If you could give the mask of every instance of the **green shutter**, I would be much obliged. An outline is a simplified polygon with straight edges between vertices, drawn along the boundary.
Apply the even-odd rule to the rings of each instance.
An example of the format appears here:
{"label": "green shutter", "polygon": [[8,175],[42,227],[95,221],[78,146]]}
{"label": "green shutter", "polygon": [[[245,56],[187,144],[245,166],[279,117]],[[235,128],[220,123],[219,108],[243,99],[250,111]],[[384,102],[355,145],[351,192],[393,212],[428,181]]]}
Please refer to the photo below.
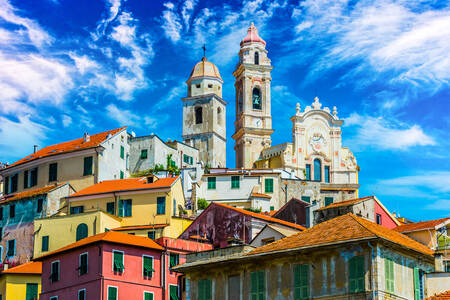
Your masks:
{"label": "green shutter", "polygon": [[115,211],[114,213],[114,209],[115,203],[113,202],[108,202],[106,205],[106,209],[107,213],[110,213],[108,214],[114,215]]}
{"label": "green shutter", "polygon": [[113,270],[116,271],[121,272],[124,270],[123,257],[123,253],[119,252],[113,252],[113,257],[114,265]]}
{"label": "green shutter", "polygon": [[416,267],[414,267],[414,288],[415,300],[421,300],[420,293],[420,284],[419,273],[419,269]]}
{"label": "green shutter", "polygon": [[117,287],[110,287],[112,286],[108,287],[108,300],[117,300]]}
{"label": "green shutter", "polygon": [[178,287],[173,285],[171,285],[169,290],[170,294],[170,300],[176,300],[180,299],[178,297]]}
{"label": "green shutter", "polygon": [[27,283],[26,286],[26,300],[37,300],[38,298],[38,284],[36,283]]}
{"label": "green shutter", "polygon": [[83,176],[90,175],[92,175],[92,169],[93,157],[91,156],[84,158],[84,167]]}
{"label": "green shutter", "polygon": [[258,300],[264,300],[265,298],[265,272],[263,271],[259,271],[258,274]]}
{"label": "green shutter", "polygon": [[78,241],[87,237],[88,235],[88,226],[84,223],[82,223],[78,225],[76,231],[76,241]]}
{"label": "green shutter", "polygon": [[146,159],[148,155],[148,151],[147,149],[143,149],[142,151],[141,149],[141,159]]}
{"label": "green shutter", "polygon": [[154,271],[152,267],[153,263],[153,259],[152,257],[148,257],[144,256],[143,259],[143,276],[151,278],[153,274]]}
{"label": "green shutter", "polygon": [[121,217],[125,216],[124,215],[123,200],[119,200],[119,216]]}
{"label": "green shutter", "polygon": [[125,147],[121,146],[120,151],[120,158],[124,159],[124,148]]}
{"label": "green shutter", "polygon": [[208,189],[216,189],[216,177],[208,177]]}
{"label": "green shutter", "polygon": [[231,176],[231,188],[234,189],[240,188],[240,177],[238,176]]}
{"label": "green shutter", "polygon": [[303,264],[305,265],[298,265],[294,266],[294,299],[297,300],[304,299],[308,299],[309,297],[309,281],[308,277],[309,273],[309,268],[307,264]]}
{"label": "green shutter", "polygon": [[251,272],[251,300],[258,300],[258,273],[256,272]]}
{"label": "green shutter", "polygon": [[42,239],[42,252],[48,251],[49,247],[49,236],[43,236]]}
{"label": "green shutter", "polygon": [[308,196],[303,196],[302,195],[301,200],[306,202],[309,203],[310,203],[310,198],[312,197]]}
{"label": "green shutter", "polygon": [[150,292],[144,292],[144,300],[153,300],[153,294]]}
{"label": "green shutter", "polygon": [[198,281],[198,300],[205,300],[205,284],[203,279]]}
{"label": "green shutter", "polygon": [[273,179],[271,178],[266,178],[265,181],[265,192],[268,193],[273,193]]}
{"label": "green shutter", "polygon": [[124,172],[122,171],[120,171],[120,179],[124,179]]}
{"label": "green shutter", "polygon": [[386,291],[391,292],[389,293],[394,293],[394,264],[392,260],[388,258],[385,258],[385,269]]}
{"label": "green shutter", "polygon": [[360,292],[365,290],[365,275],[364,256],[360,255],[362,256],[358,256],[352,257],[349,261],[349,287],[350,293],[355,293]]}

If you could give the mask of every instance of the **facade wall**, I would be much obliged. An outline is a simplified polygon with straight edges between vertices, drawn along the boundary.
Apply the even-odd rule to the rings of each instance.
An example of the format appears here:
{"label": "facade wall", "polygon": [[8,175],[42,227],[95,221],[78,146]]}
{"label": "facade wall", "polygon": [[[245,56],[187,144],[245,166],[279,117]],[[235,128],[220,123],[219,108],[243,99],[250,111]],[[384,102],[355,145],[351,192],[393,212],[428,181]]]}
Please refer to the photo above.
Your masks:
{"label": "facade wall", "polygon": [[302,201],[299,201],[293,198],[289,203],[276,213],[272,216],[275,218],[304,226],[308,225],[307,215],[308,207],[307,209],[308,204]]}
{"label": "facade wall", "polygon": [[[96,173],[98,174],[97,179],[94,183],[91,183],[91,185],[99,182],[105,180],[120,179],[121,170],[125,178],[129,177],[129,161],[130,147],[128,141],[128,135],[125,128],[123,130],[104,141],[101,145],[104,149],[103,151],[99,151],[98,156],[98,169],[96,169]],[[121,150],[121,146],[124,147],[124,158],[120,157]],[[81,189],[73,187],[78,191]],[[88,186],[82,187],[84,188]]]}
{"label": "facade wall", "polygon": [[70,195],[74,192],[74,190],[70,184],[64,184],[58,188],[54,190],[53,190],[47,194],[47,201],[45,202],[44,211],[42,217],[48,216],[46,217],[48,217],[53,215],[57,213],[64,204],[65,203],[64,198]]}
{"label": "facade wall", "polygon": [[[34,229],[33,222],[20,222],[13,225],[3,227],[3,237],[0,243],[0,248],[2,252],[2,260],[7,259],[13,262],[20,264],[27,262],[32,258],[33,252],[33,245],[34,239],[33,235]],[[15,240],[15,255],[11,257],[7,257],[7,245],[9,240]]]}
{"label": "facade wall", "polygon": [[9,300],[20,299],[26,299],[26,283],[33,283],[38,284],[38,296],[41,291],[41,275],[31,275],[13,274],[15,275],[9,274],[10,275],[2,274],[0,280],[0,295],[1,299]]}
{"label": "facade wall", "polygon": [[447,273],[430,273],[425,275],[426,277],[426,286],[425,288],[427,297],[433,296],[433,295],[442,293],[448,290],[449,290],[450,284],[450,272],[445,272]]}
{"label": "facade wall", "polygon": [[267,239],[274,238],[274,242],[280,239],[286,237],[280,233],[281,232],[276,231],[269,227],[266,227],[258,233],[255,238],[251,241],[250,246],[257,247],[259,247],[264,245],[267,243],[263,243],[263,240]]}
{"label": "facade wall", "polygon": [[391,216],[387,214],[385,210],[375,201],[373,201],[374,203],[374,218],[373,222],[376,222],[376,214],[379,214],[381,217],[381,225],[387,228],[392,229],[398,226],[397,225],[394,221],[393,221]]}

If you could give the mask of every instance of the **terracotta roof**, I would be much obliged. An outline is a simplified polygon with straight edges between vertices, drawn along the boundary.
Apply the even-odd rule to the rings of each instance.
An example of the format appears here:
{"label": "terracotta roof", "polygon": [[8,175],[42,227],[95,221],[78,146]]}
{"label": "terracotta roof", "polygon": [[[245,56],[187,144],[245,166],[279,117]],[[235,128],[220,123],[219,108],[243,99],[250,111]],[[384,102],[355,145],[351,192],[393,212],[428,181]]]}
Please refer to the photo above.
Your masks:
{"label": "terracotta roof", "polygon": [[52,186],[48,186],[31,190],[25,191],[18,193],[6,196],[4,199],[0,200],[0,204],[6,202],[18,200],[35,196],[47,194],[49,192],[61,186],[62,185],[50,185]]}
{"label": "terracotta roof", "polygon": [[137,230],[153,229],[158,228],[163,228],[168,226],[168,224],[155,224],[153,225],[144,225],[130,226],[120,227],[112,229],[114,231],[120,231]]}
{"label": "terracotta roof", "polygon": [[398,226],[393,230],[400,232],[407,232],[423,230],[428,229],[433,229],[438,225],[450,219],[450,216],[446,218],[439,219],[433,220],[420,222],[414,223],[410,223]]}
{"label": "terracotta roof", "polygon": [[114,192],[139,190],[152,189],[167,188],[171,187],[174,182],[178,179],[178,176],[174,177],[169,177],[161,178],[157,180],[152,183],[147,183],[146,177],[133,178],[113,180],[106,180],[96,184],[88,187],[75,193],[67,198],[71,198],[89,195],[102,194]]}
{"label": "terracotta roof", "polygon": [[314,226],[306,230],[296,234],[255,249],[249,254],[256,254],[287,250],[304,247],[318,246],[327,245],[335,243],[362,239],[367,238],[381,238],[421,253],[432,256],[434,252],[429,248],[410,238],[402,234],[349,213],[348,214],[334,218]]}
{"label": "terracotta roof", "polygon": [[450,300],[450,290],[447,291],[433,296],[432,296],[425,299],[426,300]]}
{"label": "terracotta roof", "polygon": [[218,69],[217,66],[212,63],[208,61],[206,57],[203,57],[201,61],[196,64],[192,70],[188,81],[194,78],[207,76],[208,77],[214,77],[220,79],[218,80],[222,80]]}
{"label": "terracotta roof", "polygon": [[0,274],[38,274],[38,275],[42,274],[42,263],[40,262],[29,262],[24,264],[16,266],[1,272]]}
{"label": "terracotta roof", "polygon": [[252,193],[251,196],[254,197],[265,198],[269,198],[269,199],[273,197],[271,196],[266,194],[258,193]]}
{"label": "terracotta roof", "polygon": [[109,134],[114,135],[127,127],[122,127],[116,129],[92,135],[90,137],[89,141],[85,142],[83,137],[75,140],[69,141],[54,145],[48,146],[39,150],[35,153],[31,154],[20,160],[12,164],[7,167],[8,168],[15,166],[41,158],[46,157],[57,155],[64,153],[73,152],[87,149],[92,148],[99,146],[102,142],[106,140]]}
{"label": "terracotta roof", "polygon": [[354,199],[348,200],[340,202],[332,203],[327,206],[323,207],[317,210],[325,210],[331,208],[347,206],[353,205],[369,199],[373,198],[373,196],[367,196],[369,197],[365,197]]}
{"label": "terracotta roof", "polygon": [[246,36],[241,42],[240,44],[241,46],[245,43],[250,42],[259,42],[265,45],[266,45],[266,42],[260,37],[256,28],[254,25],[253,21],[248,29],[248,32]]}
{"label": "terracotta roof", "polygon": [[295,224],[293,223],[278,219],[274,218],[258,213],[251,212],[246,210],[233,207],[225,204],[215,202],[211,203],[214,204],[228,208],[253,217],[256,218],[260,219],[273,223],[277,223],[288,227],[295,228],[302,230],[306,230],[306,228],[300,225]]}
{"label": "terracotta roof", "polygon": [[163,248],[152,240],[146,237],[132,235],[124,233],[113,231],[109,231],[88,237],[66,246],[51,252],[34,259],[37,261],[40,261],[47,257],[69,251],[74,249],[81,248],[88,245],[100,242],[104,242],[111,243],[147,248],[159,250],[163,250]]}

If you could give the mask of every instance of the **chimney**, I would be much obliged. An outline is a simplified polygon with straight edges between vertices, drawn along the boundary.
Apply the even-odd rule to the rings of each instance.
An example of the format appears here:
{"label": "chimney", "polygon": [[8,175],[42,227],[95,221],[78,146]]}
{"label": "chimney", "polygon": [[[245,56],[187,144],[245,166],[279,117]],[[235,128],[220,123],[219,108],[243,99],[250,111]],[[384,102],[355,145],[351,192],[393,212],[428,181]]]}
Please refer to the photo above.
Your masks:
{"label": "chimney", "polygon": [[8,262],[5,262],[3,265],[3,271],[4,271],[8,270],[9,266]]}
{"label": "chimney", "polygon": [[34,145],[34,147],[33,145],[34,149],[33,153],[36,153],[38,148],[38,145]]}
{"label": "chimney", "polygon": [[83,142],[85,143],[90,141],[90,135],[86,132],[85,131],[83,138]]}

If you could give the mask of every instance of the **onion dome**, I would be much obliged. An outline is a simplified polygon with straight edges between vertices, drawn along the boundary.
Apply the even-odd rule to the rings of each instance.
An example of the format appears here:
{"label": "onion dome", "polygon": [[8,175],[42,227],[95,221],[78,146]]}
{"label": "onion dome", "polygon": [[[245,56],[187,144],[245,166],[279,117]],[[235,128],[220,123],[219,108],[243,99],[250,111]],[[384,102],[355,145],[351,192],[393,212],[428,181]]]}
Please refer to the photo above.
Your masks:
{"label": "onion dome", "polygon": [[196,64],[192,70],[192,71],[188,80],[189,81],[196,78],[205,77],[209,77],[216,78],[222,81],[219,71],[216,65],[208,61],[207,61],[206,57],[203,57],[201,61]]}
{"label": "onion dome", "polygon": [[241,47],[246,43],[257,42],[262,43],[265,47],[266,43],[259,35],[256,26],[255,28],[253,21],[248,29],[248,32],[246,37],[240,42]]}

